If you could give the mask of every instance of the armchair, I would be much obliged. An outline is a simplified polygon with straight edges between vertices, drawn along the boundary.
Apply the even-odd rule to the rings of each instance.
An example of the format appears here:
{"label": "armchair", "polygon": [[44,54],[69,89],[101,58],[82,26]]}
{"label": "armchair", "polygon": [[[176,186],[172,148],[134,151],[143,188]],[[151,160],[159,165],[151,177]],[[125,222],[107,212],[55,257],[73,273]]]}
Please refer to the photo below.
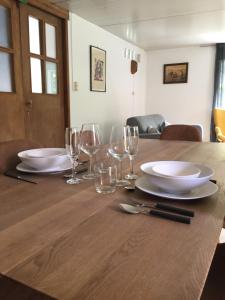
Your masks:
{"label": "armchair", "polygon": [[152,114],[150,115],[140,116],[136,116],[128,118],[126,122],[127,125],[132,126],[138,126],[139,132],[139,136],[140,138],[151,139],[159,139],[161,134],[163,130],[169,123],[167,123],[162,115],[158,114]]}
{"label": "armchair", "polygon": [[218,142],[225,142],[225,110],[221,109],[214,109],[213,113],[214,115],[215,130],[216,136]]}

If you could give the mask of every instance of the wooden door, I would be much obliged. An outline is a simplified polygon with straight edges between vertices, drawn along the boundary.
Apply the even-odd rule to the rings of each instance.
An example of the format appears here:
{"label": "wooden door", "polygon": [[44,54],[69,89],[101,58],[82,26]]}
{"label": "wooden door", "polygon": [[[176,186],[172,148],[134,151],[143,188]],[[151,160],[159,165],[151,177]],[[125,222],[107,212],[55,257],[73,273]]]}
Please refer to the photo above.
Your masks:
{"label": "wooden door", "polygon": [[24,104],[22,82],[20,40],[19,16],[19,12],[15,1],[9,0],[0,0],[0,142],[15,139],[25,138],[24,109]]}
{"label": "wooden door", "polygon": [[23,85],[24,89],[25,107],[25,118],[26,136],[30,139],[38,142],[45,146],[58,147],[64,145],[65,119],[65,112],[64,108],[65,104],[64,94],[63,77],[64,68],[63,63],[62,45],[63,41],[62,34],[62,21],[61,19],[32,6],[28,5],[20,5],[21,36],[22,52],[22,60],[24,81]]}

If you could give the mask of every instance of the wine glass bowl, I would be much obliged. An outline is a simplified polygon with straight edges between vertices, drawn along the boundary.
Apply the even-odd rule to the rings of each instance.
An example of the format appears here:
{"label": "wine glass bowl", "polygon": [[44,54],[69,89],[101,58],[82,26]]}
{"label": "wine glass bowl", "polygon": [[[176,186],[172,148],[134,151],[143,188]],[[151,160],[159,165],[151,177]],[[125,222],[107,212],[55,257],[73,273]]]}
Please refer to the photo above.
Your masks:
{"label": "wine glass bowl", "polygon": [[99,124],[90,123],[88,124],[84,124],[82,125],[81,134],[81,150],[86,154],[89,156],[89,163],[90,161],[88,174],[86,174],[82,177],[85,179],[94,179],[95,175],[93,171],[93,165],[92,161],[93,157],[99,150],[101,145],[100,137]]}
{"label": "wine glass bowl", "polygon": [[123,160],[127,157],[127,153],[125,149],[124,131],[124,127],[122,126],[113,126],[111,131],[109,147],[108,151],[113,157],[119,161],[118,175],[117,182],[117,186],[125,186],[129,184],[129,182],[128,181],[123,179],[122,172],[122,160]]}
{"label": "wine glass bowl", "polygon": [[70,159],[72,164],[72,173],[70,177],[66,182],[69,184],[79,184],[81,181],[81,179],[77,178],[76,175],[76,171],[75,169],[77,165],[77,160],[79,156],[80,152],[80,129],[76,127],[72,127],[70,128],[66,128],[65,139],[65,144],[66,152]]}
{"label": "wine glass bowl", "polygon": [[138,127],[136,126],[125,126],[124,129],[125,133],[124,137],[125,143],[125,150],[129,157],[130,161],[130,173],[125,176],[126,179],[128,179],[132,180],[137,179],[138,175],[134,174],[134,159],[137,154],[138,150],[139,134]]}

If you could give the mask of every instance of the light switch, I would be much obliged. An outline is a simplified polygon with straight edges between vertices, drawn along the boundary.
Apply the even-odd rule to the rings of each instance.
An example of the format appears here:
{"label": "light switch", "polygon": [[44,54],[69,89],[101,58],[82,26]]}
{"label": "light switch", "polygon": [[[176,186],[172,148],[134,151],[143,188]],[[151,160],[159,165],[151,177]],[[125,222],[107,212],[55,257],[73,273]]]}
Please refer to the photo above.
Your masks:
{"label": "light switch", "polygon": [[77,84],[79,83],[75,81],[74,83],[73,81],[72,87],[74,91],[78,91],[79,85]]}

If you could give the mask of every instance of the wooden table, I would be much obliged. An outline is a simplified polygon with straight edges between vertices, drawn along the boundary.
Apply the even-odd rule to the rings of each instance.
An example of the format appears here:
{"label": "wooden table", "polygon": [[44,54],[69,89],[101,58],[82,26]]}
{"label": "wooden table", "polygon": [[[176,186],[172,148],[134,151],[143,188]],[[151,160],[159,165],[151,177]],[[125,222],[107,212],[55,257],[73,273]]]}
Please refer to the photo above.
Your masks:
{"label": "wooden table", "polygon": [[201,200],[171,203],[195,210],[196,215],[191,225],[183,224],[144,215],[131,215],[121,212],[118,208],[118,203],[127,201],[131,197],[138,199],[168,202],[167,200],[155,197],[139,191],[132,193],[120,188],[115,193],[108,195],[96,194],[92,181],[87,181],[77,186],[66,185],[61,175],[38,177],[39,184],[35,185],[10,178],[0,175],[0,272],[31,287],[58,299],[123,300],[199,299],[201,294],[219,237],[225,211],[224,193],[225,153],[225,145],[221,144],[148,140],[141,140],[139,153],[136,162],[136,169],[140,173],[139,166],[146,161],[163,160],[184,160],[204,163],[215,169],[215,177],[220,188],[217,194]]}

